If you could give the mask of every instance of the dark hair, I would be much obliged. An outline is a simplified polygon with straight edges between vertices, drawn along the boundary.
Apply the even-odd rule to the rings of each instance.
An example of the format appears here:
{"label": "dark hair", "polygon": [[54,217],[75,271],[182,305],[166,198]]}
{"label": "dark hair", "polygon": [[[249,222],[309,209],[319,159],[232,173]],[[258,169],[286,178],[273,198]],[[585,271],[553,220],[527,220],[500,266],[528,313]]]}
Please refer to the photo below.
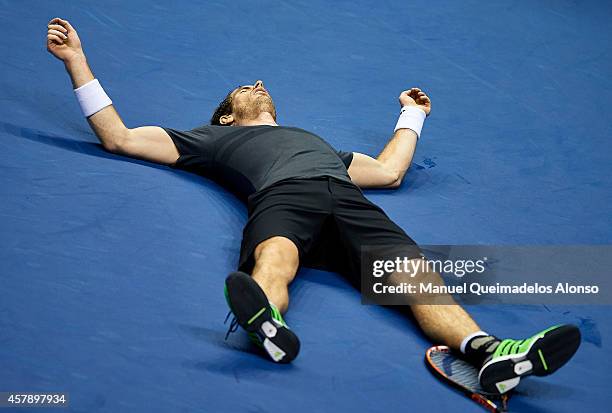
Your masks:
{"label": "dark hair", "polygon": [[232,112],[232,95],[235,89],[230,91],[216,109],[212,116],[210,120],[210,124],[213,125],[223,126],[220,121],[221,116],[230,115]]}

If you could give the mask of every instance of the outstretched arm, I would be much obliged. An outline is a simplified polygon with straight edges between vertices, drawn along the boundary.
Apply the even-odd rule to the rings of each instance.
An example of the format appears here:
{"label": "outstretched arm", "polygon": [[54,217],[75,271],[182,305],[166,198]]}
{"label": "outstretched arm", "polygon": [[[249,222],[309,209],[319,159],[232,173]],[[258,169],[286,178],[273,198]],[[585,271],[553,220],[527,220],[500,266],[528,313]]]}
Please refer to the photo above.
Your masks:
{"label": "outstretched arm", "polygon": [[[348,169],[350,177],[355,184],[363,188],[396,188],[400,186],[404,176],[410,166],[416,147],[418,136],[414,130],[400,127],[394,134],[381,153],[375,158],[356,152]],[[414,107],[423,111],[428,116],[432,108],[429,97],[417,87],[400,93],[399,100],[402,107]]]}
{"label": "outstretched arm", "polygon": [[[140,127],[131,129],[126,127],[112,104],[87,117],[87,119],[92,129],[104,147],[109,151],[150,161],[165,164],[173,164],[179,157],[178,151],[168,134],[161,127],[151,126]],[[74,90],[79,88],[94,80],[93,74],[88,64],[77,33],[73,26],[66,20],[55,18],[48,23],[47,42],[47,49],[54,56],[63,61],[67,71],[71,78]]]}

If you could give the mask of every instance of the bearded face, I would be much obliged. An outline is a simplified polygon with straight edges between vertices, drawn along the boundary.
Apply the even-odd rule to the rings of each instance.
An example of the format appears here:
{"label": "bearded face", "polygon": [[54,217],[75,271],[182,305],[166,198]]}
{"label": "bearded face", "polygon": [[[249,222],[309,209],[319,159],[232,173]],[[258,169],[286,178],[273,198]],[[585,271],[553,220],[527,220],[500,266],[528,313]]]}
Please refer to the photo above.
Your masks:
{"label": "bearded face", "polygon": [[260,114],[265,112],[270,113],[276,120],[276,112],[274,104],[269,94],[265,88],[262,81],[258,80],[254,85],[242,86],[236,89],[232,101],[232,111],[235,117],[242,120],[252,120],[257,119]]}

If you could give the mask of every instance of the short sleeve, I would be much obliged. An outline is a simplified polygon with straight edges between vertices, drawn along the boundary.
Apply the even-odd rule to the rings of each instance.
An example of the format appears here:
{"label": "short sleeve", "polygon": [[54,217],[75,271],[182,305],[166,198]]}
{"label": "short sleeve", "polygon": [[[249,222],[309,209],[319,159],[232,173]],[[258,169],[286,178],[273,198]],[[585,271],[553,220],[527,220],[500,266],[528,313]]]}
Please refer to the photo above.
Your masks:
{"label": "short sleeve", "polygon": [[170,128],[163,128],[171,138],[177,148],[180,156],[175,164],[171,165],[172,168],[182,169],[198,173],[206,173],[213,167],[216,148],[216,140],[211,130],[207,125],[187,131],[182,131]]}
{"label": "short sleeve", "polygon": [[353,152],[337,151],[336,151],[339,157],[340,157],[344,164],[347,169],[348,169],[353,159]]}

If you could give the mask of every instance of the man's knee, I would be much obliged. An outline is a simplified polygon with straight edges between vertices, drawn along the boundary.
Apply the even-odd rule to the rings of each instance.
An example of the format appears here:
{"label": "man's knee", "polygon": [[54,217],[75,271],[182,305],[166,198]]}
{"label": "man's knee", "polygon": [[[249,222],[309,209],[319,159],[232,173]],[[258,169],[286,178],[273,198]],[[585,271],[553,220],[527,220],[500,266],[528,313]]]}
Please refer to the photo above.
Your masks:
{"label": "man's knee", "polygon": [[265,272],[271,275],[293,278],[299,266],[299,254],[296,245],[289,239],[281,236],[277,236],[268,239],[262,242],[256,247],[254,255],[256,268],[265,269]]}

